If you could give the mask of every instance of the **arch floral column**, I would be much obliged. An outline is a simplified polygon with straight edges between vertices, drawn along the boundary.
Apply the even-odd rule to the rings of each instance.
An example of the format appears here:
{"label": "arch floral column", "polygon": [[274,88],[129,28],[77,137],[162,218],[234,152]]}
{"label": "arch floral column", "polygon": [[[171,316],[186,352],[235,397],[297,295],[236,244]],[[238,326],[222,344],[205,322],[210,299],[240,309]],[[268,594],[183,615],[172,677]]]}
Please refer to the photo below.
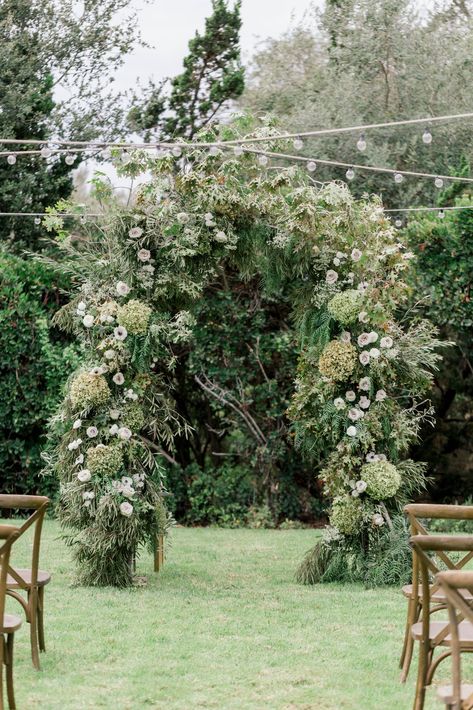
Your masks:
{"label": "arch floral column", "polygon": [[[68,256],[62,267],[75,274],[80,285],[74,299],[58,314],[57,323],[76,334],[83,344],[83,366],[69,381],[66,398],[52,425],[53,448],[49,463],[61,481],[60,519],[69,530],[81,581],[90,584],[131,584],[130,560],[136,548],[167,528],[162,475],[156,453],[188,425],[175,416],[169,374],[176,360],[172,345],[192,336],[192,306],[223,261],[230,261],[243,275],[260,273],[266,288],[283,287],[292,300],[301,353],[291,411],[297,443],[310,458],[332,501],[331,527],[323,545],[329,550],[333,539],[362,540],[390,521],[389,513],[423,483],[422,466],[402,459],[430,409],[419,402],[423,391],[430,386],[432,368],[437,361],[435,333],[431,325],[405,312],[410,290],[404,280],[412,255],[403,247],[377,199],[355,202],[344,184],[332,183],[314,189],[304,171],[283,167],[275,171],[265,170],[251,153],[235,156],[214,151],[188,151],[183,167],[170,156],[159,159],[137,152],[122,170],[128,174],[151,173],[151,180],[141,187],[131,211],[110,206],[111,190],[97,182],[98,195],[110,215],[83,240],[62,234],[60,242]],[[222,127],[224,138],[238,138],[236,127]],[[217,134],[207,132],[202,139],[215,140]],[[50,217],[50,226],[58,226],[57,217]]]}

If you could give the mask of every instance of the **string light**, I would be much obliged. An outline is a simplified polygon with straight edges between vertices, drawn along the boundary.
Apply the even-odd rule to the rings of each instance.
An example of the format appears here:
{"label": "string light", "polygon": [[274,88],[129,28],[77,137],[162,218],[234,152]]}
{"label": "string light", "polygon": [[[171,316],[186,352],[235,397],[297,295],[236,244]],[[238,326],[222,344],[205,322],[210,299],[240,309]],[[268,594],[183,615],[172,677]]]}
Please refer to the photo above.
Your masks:
{"label": "string light", "polygon": [[52,150],[47,146],[43,146],[45,147],[41,148],[40,153],[41,157],[46,159],[50,157],[52,154]]}
{"label": "string light", "polygon": [[264,154],[260,154],[258,157],[258,161],[261,166],[263,166],[263,167],[268,165],[269,160],[268,156]]}
{"label": "string light", "polygon": [[67,154],[64,159],[66,164],[68,165],[72,165],[75,161],[77,156],[73,154]]}
{"label": "string light", "polygon": [[15,155],[11,154],[7,156],[7,161],[9,165],[13,165],[15,164],[17,159]]}
{"label": "string light", "polygon": [[438,213],[438,218],[440,219],[444,219],[445,215],[445,213],[443,209],[440,209]]}
{"label": "string light", "polygon": [[402,227],[403,221],[399,218],[395,220],[395,226],[398,228]]}
{"label": "string light", "polygon": [[172,155],[177,158],[179,158],[182,154],[182,150],[181,146],[177,145],[172,147]]}
{"label": "string light", "polygon": [[425,129],[422,136],[422,140],[424,144],[429,145],[432,143],[432,139],[433,139],[432,135],[429,129]]}
{"label": "string light", "polygon": [[402,173],[398,172],[397,171],[394,175],[394,181],[398,184],[402,183],[404,179],[404,175]]}
{"label": "string light", "polygon": [[40,225],[41,223],[41,218],[39,217],[35,217],[34,220],[34,224],[36,225]]}
{"label": "string light", "polygon": [[218,156],[220,151],[216,145],[212,145],[209,149],[209,151],[208,151],[210,156],[214,157]]}
{"label": "string light", "polygon": [[434,183],[435,187],[440,189],[441,188],[443,187],[444,183],[443,179],[441,177],[437,176],[435,179]]}
{"label": "string light", "polygon": [[356,145],[357,149],[361,152],[365,151],[367,146],[364,133],[361,133]]}
{"label": "string light", "polygon": [[307,163],[307,169],[309,172],[313,172],[316,170],[317,166],[317,165],[315,161],[309,160]]}
{"label": "string light", "polygon": [[304,144],[301,138],[300,137],[296,137],[293,142],[294,149],[297,150],[302,150],[304,146]]}
{"label": "string light", "polygon": [[345,174],[347,179],[351,181],[352,180],[354,179],[355,175],[355,173],[353,167],[349,167],[351,168],[348,168]]}

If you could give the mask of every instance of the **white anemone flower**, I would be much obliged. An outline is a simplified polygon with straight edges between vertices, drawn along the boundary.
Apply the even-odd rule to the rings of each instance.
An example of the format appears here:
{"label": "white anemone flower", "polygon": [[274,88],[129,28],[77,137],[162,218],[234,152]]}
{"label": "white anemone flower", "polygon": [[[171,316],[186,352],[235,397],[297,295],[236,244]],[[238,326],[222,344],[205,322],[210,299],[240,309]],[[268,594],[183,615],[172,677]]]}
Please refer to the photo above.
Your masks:
{"label": "white anemone flower", "polygon": [[127,501],[125,501],[120,504],[120,513],[126,517],[130,517],[133,513],[133,505]]}
{"label": "white anemone flower", "polygon": [[375,397],[376,401],[381,402],[385,400],[387,398],[387,394],[385,390],[381,389],[377,391]]}
{"label": "white anemone flower", "polygon": [[114,383],[118,385],[122,385],[123,384],[125,379],[123,374],[121,372],[117,372],[112,378]]}
{"label": "white anemone flower", "polygon": [[359,384],[359,389],[366,391],[369,391],[371,385],[371,381],[369,377],[364,377],[360,379]]}
{"label": "white anemone flower", "polygon": [[143,230],[139,227],[134,227],[130,229],[128,233],[130,238],[135,239],[137,239],[141,237],[143,233]]}
{"label": "white anemone flower", "polygon": [[349,426],[346,431],[347,435],[351,437],[355,437],[357,434],[357,430],[355,426]]}
{"label": "white anemone flower", "polygon": [[129,440],[132,436],[132,431],[127,427],[120,427],[118,431],[118,436],[123,440]]}
{"label": "white anemone flower", "polygon": [[121,281],[118,281],[116,285],[116,290],[117,294],[121,296],[125,296],[129,294],[130,290],[130,288],[125,282]]}
{"label": "white anemone flower", "polygon": [[355,487],[358,492],[359,493],[364,493],[367,487],[367,483],[363,480],[358,480],[355,485]]}
{"label": "white anemone flower", "polygon": [[83,317],[82,322],[85,327],[88,328],[92,327],[94,324],[94,316],[90,314],[88,314]]}
{"label": "white anemone flower", "polygon": [[338,273],[331,269],[327,271],[326,276],[326,282],[329,284],[335,284],[338,279]]}
{"label": "white anemone flower", "polygon": [[359,400],[359,407],[361,407],[363,409],[368,409],[370,406],[371,402],[369,398],[365,396],[361,396]]}
{"label": "white anemone flower", "polygon": [[346,404],[344,400],[340,397],[339,397],[334,400],[334,405],[336,409],[340,410],[345,408],[346,406]]}
{"label": "white anemone flower", "polygon": [[142,248],[138,251],[137,255],[138,259],[142,262],[148,262],[151,257],[151,252],[147,249]]}
{"label": "white anemone flower", "polygon": [[123,341],[127,338],[128,333],[125,327],[121,326],[117,326],[114,330],[114,336],[117,341]]}
{"label": "white anemone flower", "polygon": [[370,362],[370,353],[367,351],[363,351],[359,356],[359,360],[361,364],[365,366],[369,364]]}
{"label": "white anemone flower", "polygon": [[360,260],[362,256],[362,253],[359,249],[355,248],[354,248],[351,253],[351,257],[352,261],[356,262]]}
{"label": "white anemone flower", "polygon": [[350,390],[345,393],[345,397],[347,401],[351,402],[355,401],[356,397],[356,393],[352,390]]}
{"label": "white anemone flower", "polygon": [[94,438],[98,436],[98,431],[97,427],[93,426],[91,426],[87,428],[86,432],[88,437],[90,438]]}
{"label": "white anemone flower", "polygon": [[91,480],[91,473],[89,469],[82,469],[77,473],[77,477],[79,481],[83,483],[87,482]]}

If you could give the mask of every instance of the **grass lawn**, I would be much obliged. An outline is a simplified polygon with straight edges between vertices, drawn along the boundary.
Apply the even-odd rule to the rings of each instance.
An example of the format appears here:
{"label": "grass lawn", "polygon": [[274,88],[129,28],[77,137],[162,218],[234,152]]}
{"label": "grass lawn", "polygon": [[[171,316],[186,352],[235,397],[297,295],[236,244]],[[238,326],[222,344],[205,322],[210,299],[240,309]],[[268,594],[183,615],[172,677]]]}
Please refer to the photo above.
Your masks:
{"label": "grass lawn", "polygon": [[[58,538],[59,527],[49,520],[44,529],[42,567],[53,572],[53,580],[46,590],[46,633],[47,653],[42,655],[43,672],[34,672],[30,660],[27,624],[16,635],[15,679],[18,709],[77,710],[83,708],[125,710],[148,708],[191,710],[196,708],[235,709],[294,709],[409,710],[413,699],[414,672],[404,687],[399,682],[398,660],[405,617],[405,602],[397,590],[365,590],[359,586],[299,586],[293,582],[294,566],[314,540],[314,530],[275,531],[267,530],[175,529],[164,571],[153,575],[151,558],[143,555],[137,572],[148,575],[148,586],[125,591],[71,587],[73,577],[69,552]],[[431,689],[425,708],[442,708]],[[26,547],[18,549],[14,562],[18,564],[26,553]],[[443,674],[449,673],[449,661],[445,662]],[[10,599],[9,610],[19,606]]]}

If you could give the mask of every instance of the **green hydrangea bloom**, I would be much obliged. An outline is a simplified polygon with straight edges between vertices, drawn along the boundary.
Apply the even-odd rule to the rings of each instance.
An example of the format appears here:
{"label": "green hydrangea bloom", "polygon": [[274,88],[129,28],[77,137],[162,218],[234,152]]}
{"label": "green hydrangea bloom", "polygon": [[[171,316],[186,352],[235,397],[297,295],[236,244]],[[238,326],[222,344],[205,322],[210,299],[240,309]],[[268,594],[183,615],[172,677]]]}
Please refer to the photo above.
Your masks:
{"label": "green hydrangea bloom", "polygon": [[363,515],[362,505],[360,499],[350,496],[338,497],[334,499],[330,519],[330,523],[339,530],[342,534],[349,535],[356,534],[359,530],[362,523]]}
{"label": "green hydrangea bloom", "polygon": [[139,432],[143,428],[145,421],[144,413],[142,407],[138,403],[134,402],[125,406],[121,418],[121,425],[129,428],[133,432]]}
{"label": "green hydrangea bloom", "polygon": [[348,379],[355,369],[357,358],[357,353],[356,349],[351,343],[347,343],[336,340],[333,340],[327,344],[320,357],[318,364],[321,374],[335,381],[344,381]]}
{"label": "green hydrangea bloom", "polygon": [[338,293],[328,302],[327,307],[328,311],[332,317],[342,324],[345,325],[352,323],[358,319],[362,299],[362,295],[359,291],[351,289]]}
{"label": "green hydrangea bloom", "polygon": [[396,494],[401,485],[402,480],[400,474],[394,465],[386,461],[376,461],[365,464],[361,469],[360,478],[365,481],[367,485],[366,492],[371,498],[378,500],[382,500],[390,498]]}
{"label": "green hydrangea bloom", "polygon": [[132,299],[122,306],[119,307],[117,313],[117,322],[126,329],[129,334],[142,334],[147,332],[152,309],[144,303],[136,299]]}
{"label": "green hydrangea bloom", "polygon": [[70,400],[74,410],[83,409],[87,407],[99,405],[107,401],[111,395],[110,389],[106,380],[102,375],[98,375],[87,372],[82,372],[75,377],[70,386]]}
{"label": "green hydrangea bloom", "polygon": [[90,470],[92,474],[97,474],[107,476],[112,476],[117,474],[123,465],[123,460],[122,453],[119,447],[113,446],[100,445],[88,449],[86,459],[86,467]]}

